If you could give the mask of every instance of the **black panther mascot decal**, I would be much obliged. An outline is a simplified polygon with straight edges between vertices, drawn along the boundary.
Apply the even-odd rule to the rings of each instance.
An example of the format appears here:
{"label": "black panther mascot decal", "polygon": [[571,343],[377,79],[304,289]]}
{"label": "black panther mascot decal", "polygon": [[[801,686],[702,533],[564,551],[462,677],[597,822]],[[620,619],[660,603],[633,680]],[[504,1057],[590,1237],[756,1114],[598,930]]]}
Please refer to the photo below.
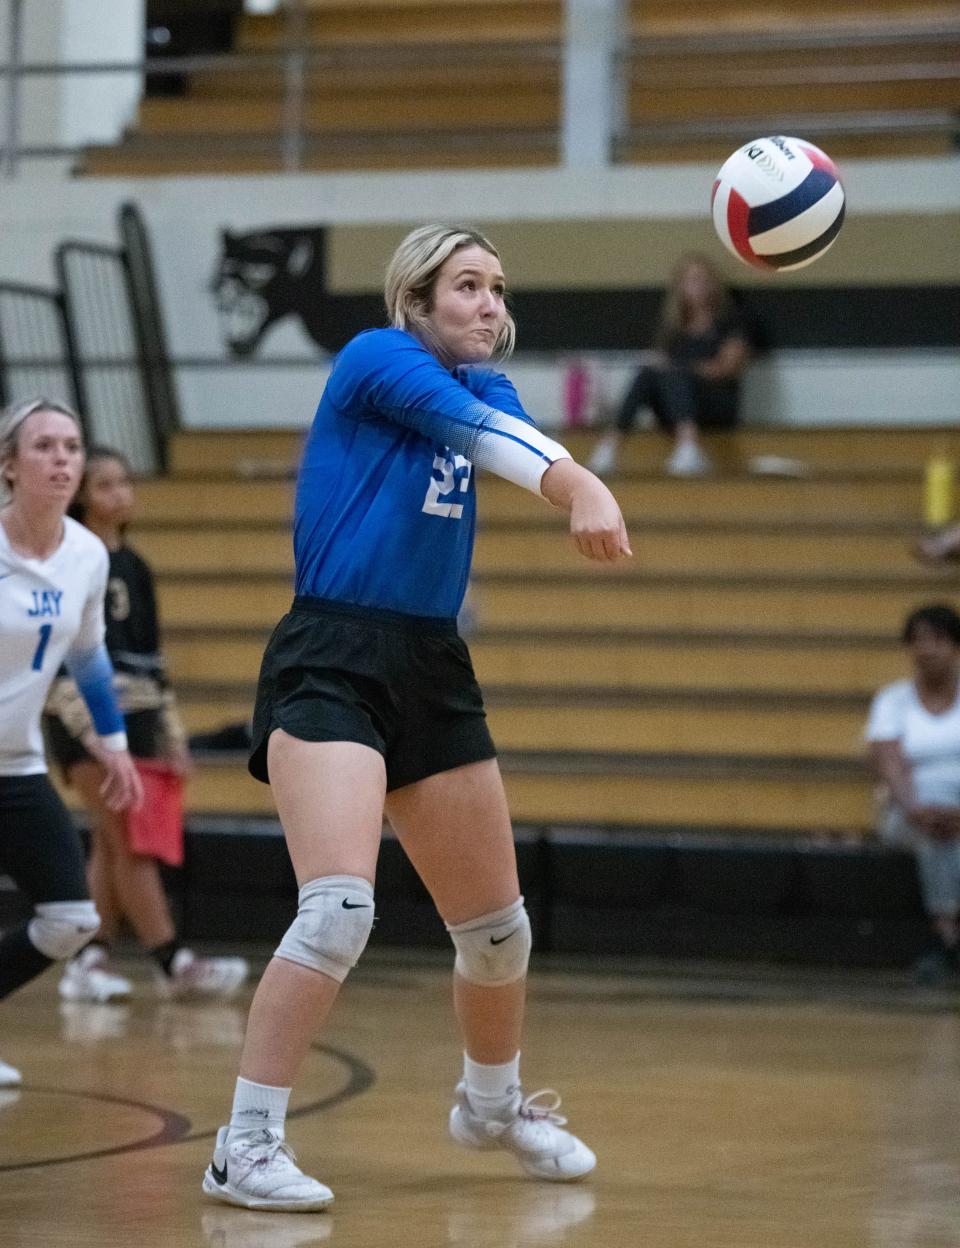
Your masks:
{"label": "black panther mascot decal", "polygon": [[298,317],[310,338],[325,352],[337,350],[352,334],[354,298],[331,296],[326,289],[326,230],[317,226],[265,228],[243,234],[221,231],[222,253],[210,284],[219,315],[224,341],[234,356],[253,355],[272,325],[289,316]]}

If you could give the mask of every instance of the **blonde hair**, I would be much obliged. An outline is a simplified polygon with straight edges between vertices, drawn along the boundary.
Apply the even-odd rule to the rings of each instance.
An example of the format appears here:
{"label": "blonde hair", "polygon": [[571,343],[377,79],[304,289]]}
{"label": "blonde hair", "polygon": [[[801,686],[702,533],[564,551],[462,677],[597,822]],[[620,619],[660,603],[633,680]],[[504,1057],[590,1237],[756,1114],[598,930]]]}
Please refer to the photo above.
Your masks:
{"label": "blonde hair", "polygon": [[715,320],[727,315],[731,309],[731,301],[729,291],[715,267],[707,257],[698,253],[688,253],[680,258],[675,266],[661,309],[657,345],[667,347],[686,328],[691,312],[683,297],[681,286],[684,278],[690,268],[700,268],[708,275],[712,288],[708,304]]}
{"label": "blonde hair", "polygon": [[[385,275],[384,295],[388,317],[392,326],[413,333],[439,354],[437,342],[426,321],[432,309],[434,291],[439,271],[452,254],[465,247],[479,246],[500,261],[500,255],[491,242],[476,229],[434,224],[417,228],[407,235],[396,248]],[[494,353],[503,358],[513,351],[516,332],[514,320],[508,311],[494,347]]]}
{"label": "blonde hair", "polygon": [[6,465],[17,456],[21,432],[24,424],[29,417],[39,411],[49,411],[62,414],[73,420],[82,436],[83,428],[79,415],[65,403],[39,396],[20,403],[8,409],[0,419],[0,502],[8,502],[13,493],[12,485],[5,471]]}

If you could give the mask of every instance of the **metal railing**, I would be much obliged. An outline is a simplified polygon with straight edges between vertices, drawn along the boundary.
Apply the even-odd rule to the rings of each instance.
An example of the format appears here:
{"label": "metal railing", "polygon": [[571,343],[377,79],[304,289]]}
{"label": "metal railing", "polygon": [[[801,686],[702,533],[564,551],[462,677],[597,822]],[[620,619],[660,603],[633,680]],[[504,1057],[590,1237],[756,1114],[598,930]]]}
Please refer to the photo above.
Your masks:
{"label": "metal railing", "polygon": [[36,392],[72,403],[81,415],[89,441],[104,442],[122,451],[138,472],[154,473],[165,469],[168,439],[179,422],[158,297],[155,289],[147,236],[137,207],[125,203],[119,212],[120,246],[108,246],[69,239],[58,246],[53,259],[59,286],[54,289],[0,281],[0,401],[10,404]]}
{"label": "metal railing", "polygon": [[[14,175],[22,158],[75,157],[90,144],[22,144],[22,83],[27,78],[127,74],[135,73],[146,77],[216,71],[234,74],[278,70],[282,78],[281,122],[277,133],[238,135],[222,140],[231,151],[278,151],[283,171],[300,171],[309,155],[324,150],[334,154],[346,147],[344,136],[310,134],[305,120],[310,71],[373,68],[401,68],[437,64],[515,62],[520,72],[534,64],[555,66],[561,78],[564,72],[564,40],[527,40],[499,45],[468,44],[317,47],[309,42],[309,17],[303,0],[287,0],[282,45],[273,50],[174,57],[148,56],[137,60],[86,62],[26,62],[23,57],[25,0],[9,0],[8,59],[0,70],[5,79],[6,114],[1,169],[8,177]],[[904,20],[871,29],[837,22],[824,29],[745,30],[625,39],[617,58],[625,74],[649,72],[651,84],[666,91],[680,85],[721,86],[731,78],[723,63],[723,55],[785,51],[880,48],[908,39],[912,45],[933,47],[948,39],[960,40],[960,20]],[[844,133],[929,133],[956,136],[958,115],[943,108],[910,110],[879,110],[845,114],[806,114],[800,118],[760,116],[755,123],[760,130],[782,129],[797,120],[811,136]],[[719,118],[713,123],[692,119],[632,128],[625,123],[609,140],[610,159],[621,157],[631,143],[667,139],[680,144],[750,127],[750,120]],[[807,81],[869,81],[874,70],[887,80],[923,77],[960,80],[960,63],[944,59],[936,64],[892,66],[833,65],[810,69]],[[393,147],[448,143],[448,137],[425,129],[392,136],[371,133],[356,135],[357,151],[381,141]],[[718,64],[691,70],[691,76],[657,78],[655,57],[714,53]],[[755,71],[757,88],[791,83],[791,72],[759,59]],[[532,137],[527,133],[502,136],[522,146],[550,144],[559,149],[562,125],[559,115],[555,126]],[[194,136],[159,140],[158,147],[170,149],[214,140],[216,136]],[[498,131],[461,136],[479,149],[490,145]]]}

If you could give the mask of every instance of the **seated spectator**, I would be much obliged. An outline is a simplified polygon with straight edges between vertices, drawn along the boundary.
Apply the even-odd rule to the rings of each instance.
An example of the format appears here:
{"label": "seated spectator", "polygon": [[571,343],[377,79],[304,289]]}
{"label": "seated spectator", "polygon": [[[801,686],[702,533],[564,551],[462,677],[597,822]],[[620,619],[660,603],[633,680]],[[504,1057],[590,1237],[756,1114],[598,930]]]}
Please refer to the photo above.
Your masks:
{"label": "seated spectator", "polygon": [[740,382],[751,355],[750,334],[731,297],[710,262],[694,253],[680,259],[663,302],[655,355],[639,369],[622,402],[614,429],[599,442],[588,465],[598,475],[614,470],[622,438],[632,430],[639,408],[650,408],[659,426],[674,437],[674,446],[664,468],[675,476],[696,476],[709,471],[711,465],[699,442],[700,429],[730,429],[737,424]]}
{"label": "seated spectator", "polygon": [[950,606],[932,605],[915,610],[906,621],[901,638],[912,656],[913,678],[896,681],[879,692],[872,702],[866,733],[873,765],[886,790],[886,804],[879,821],[878,833],[886,844],[910,846],[916,854],[923,904],[931,925],[930,938],[915,968],[919,983],[936,984],[958,970],[958,915],[960,911],[960,694],[957,687],[960,668],[960,617]]}

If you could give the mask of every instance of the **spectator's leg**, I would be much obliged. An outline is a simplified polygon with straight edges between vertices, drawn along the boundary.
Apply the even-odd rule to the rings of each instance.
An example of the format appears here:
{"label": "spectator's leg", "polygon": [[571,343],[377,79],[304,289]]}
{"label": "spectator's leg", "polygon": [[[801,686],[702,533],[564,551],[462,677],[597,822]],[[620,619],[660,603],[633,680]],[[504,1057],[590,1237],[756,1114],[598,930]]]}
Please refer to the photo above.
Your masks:
{"label": "spectator's leg", "polygon": [[626,392],[619,408],[614,429],[601,438],[587,464],[590,470],[601,476],[614,470],[623,438],[634,429],[637,413],[641,407],[652,407],[660,423],[663,406],[659,403],[655,381],[656,369],[649,365],[644,365],[638,370]]}
{"label": "spectator's leg", "polygon": [[697,379],[687,368],[671,367],[660,372],[656,382],[657,402],[652,405],[661,427],[673,431],[674,447],[666,465],[668,471],[675,475],[691,476],[700,475],[709,470],[710,464],[699,443]]}
{"label": "spectator's leg", "polygon": [[917,836],[916,853],[924,909],[930,921],[935,941],[917,964],[917,976],[924,982],[936,982],[956,967],[958,938],[958,914],[960,910],[960,850],[956,842]]}

